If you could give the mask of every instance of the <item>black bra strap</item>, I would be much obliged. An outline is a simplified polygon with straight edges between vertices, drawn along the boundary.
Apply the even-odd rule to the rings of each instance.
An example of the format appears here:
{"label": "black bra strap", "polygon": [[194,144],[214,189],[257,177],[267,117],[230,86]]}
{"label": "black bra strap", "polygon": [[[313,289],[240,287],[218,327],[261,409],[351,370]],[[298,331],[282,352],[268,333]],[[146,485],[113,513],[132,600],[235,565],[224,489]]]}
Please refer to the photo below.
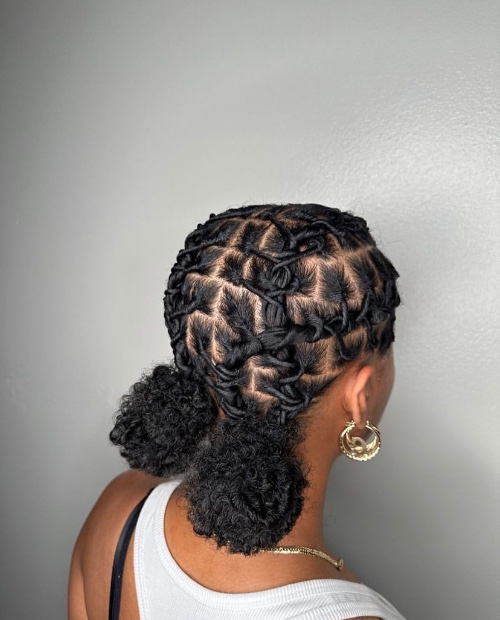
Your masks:
{"label": "black bra strap", "polygon": [[109,606],[109,620],[118,620],[119,616],[123,573],[125,560],[129,543],[138,519],[141,510],[147,498],[153,490],[152,488],[148,493],[136,506],[129,516],[123,528],[119,538],[115,552],[112,570]]}

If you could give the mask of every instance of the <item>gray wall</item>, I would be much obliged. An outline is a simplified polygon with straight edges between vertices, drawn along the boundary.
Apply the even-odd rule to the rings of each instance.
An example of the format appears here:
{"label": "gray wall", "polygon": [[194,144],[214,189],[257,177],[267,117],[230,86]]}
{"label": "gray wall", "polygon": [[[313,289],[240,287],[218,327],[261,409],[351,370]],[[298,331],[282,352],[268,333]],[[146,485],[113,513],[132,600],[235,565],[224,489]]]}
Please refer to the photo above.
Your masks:
{"label": "gray wall", "polygon": [[498,357],[499,345],[499,50],[500,4],[496,1],[226,1],[2,1],[1,30],[1,405],[2,562],[7,563],[0,582],[1,618],[64,618],[68,564],[74,540],[101,488],[125,466],[106,439],[119,396],[152,364],[170,357],[162,316],[162,294],[168,272],[186,234],[211,212],[255,201],[314,201],[351,210],[367,219],[378,241],[400,271],[404,305],[398,310],[396,349],[397,382],[381,426],[383,450],[371,463],[338,462],[332,473],[325,518],[330,543],[366,582],[389,598],[409,619],[465,620],[493,617],[499,609],[498,564],[499,474]]}

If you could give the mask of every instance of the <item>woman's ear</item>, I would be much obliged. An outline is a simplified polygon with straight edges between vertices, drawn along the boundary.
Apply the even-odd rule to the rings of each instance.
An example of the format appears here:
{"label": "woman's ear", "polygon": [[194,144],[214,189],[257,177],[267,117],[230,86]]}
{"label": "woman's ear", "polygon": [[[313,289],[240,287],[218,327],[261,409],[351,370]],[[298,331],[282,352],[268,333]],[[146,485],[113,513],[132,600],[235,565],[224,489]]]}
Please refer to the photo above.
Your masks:
{"label": "woman's ear", "polygon": [[375,374],[375,368],[370,365],[365,365],[353,372],[346,383],[343,399],[343,406],[355,423],[357,428],[361,430],[365,429],[368,416],[368,405],[370,378]]}

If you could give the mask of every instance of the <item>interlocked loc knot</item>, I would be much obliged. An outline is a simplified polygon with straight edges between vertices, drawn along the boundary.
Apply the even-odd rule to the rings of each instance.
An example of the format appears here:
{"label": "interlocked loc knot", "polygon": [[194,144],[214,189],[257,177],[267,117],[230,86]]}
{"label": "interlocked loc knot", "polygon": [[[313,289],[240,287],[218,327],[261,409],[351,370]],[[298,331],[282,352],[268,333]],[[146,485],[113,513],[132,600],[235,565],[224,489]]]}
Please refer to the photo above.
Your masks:
{"label": "interlocked loc knot", "polygon": [[386,350],[393,339],[394,308],[400,303],[394,281],[398,274],[388,259],[377,249],[364,220],[351,214],[319,205],[256,205],[213,215],[188,236],[170,276],[164,299],[166,320],[177,365],[188,374],[193,373],[213,390],[223,411],[233,418],[264,410],[284,424],[297,415],[340,371],[340,367],[364,351]]}

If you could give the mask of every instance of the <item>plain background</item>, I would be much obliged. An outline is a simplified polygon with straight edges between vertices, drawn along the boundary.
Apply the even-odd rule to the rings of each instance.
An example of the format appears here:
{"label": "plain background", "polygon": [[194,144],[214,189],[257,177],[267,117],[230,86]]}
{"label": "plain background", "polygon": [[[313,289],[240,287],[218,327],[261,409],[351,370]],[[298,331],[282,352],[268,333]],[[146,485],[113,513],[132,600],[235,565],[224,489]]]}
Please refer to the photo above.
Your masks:
{"label": "plain background", "polygon": [[500,315],[499,114],[500,6],[498,1],[260,1],[2,0],[1,5],[1,415],[2,576],[0,582],[0,615],[4,620],[65,618],[67,573],[73,544],[85,517],[105,484],[126,467],[107,439],[119,398],[147,367],[171,357],[161,298],[169,271],[186,235],[212,212],[256,202],[320,202],[365,216],[380,246],[398,268],[403,302],[396,320],[396,384],[381,426],[383,450],[371,463],[358,463],[340,459],[332,470],[324,521],[332,551],[345,558],[363,581],[386,596],[408,619],[465,620],[496,617],[500,610],[499,563],[499,379]]}

